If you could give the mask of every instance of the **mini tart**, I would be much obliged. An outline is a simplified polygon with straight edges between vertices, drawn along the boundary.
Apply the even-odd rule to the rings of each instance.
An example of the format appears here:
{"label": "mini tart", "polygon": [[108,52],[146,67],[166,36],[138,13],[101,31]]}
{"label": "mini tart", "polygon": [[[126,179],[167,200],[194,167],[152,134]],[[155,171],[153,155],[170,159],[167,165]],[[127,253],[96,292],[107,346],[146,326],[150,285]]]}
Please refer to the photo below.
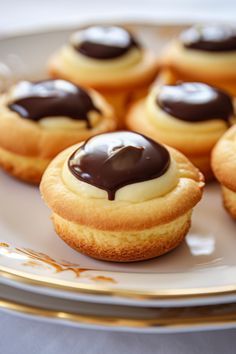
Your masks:
{"label": "mini tart", "polygon": [[[224,92],[208,85],[200,83],[183,83],[173,84],[174,78],[170,72],[164,72],[158,79],[157,83],[146,98],[138,101],[131,106],[126,119],[126,124],[129,129],[146,135],[155,140],[171,146],[177,149],[186,155],[191,161],[196,166],[200,169],[208,181],[214,177],[211,169],[210,158],[212,149],[218,140],[235,120],[233,113],[233,104],[231,98]],[[165,81],[172,83],[170,84],[164,84]]]}
{"label": "mini tart", "polygon": [[168,69],[175,75],[177,80],[206,82],[211,85],[221,88],[225,90],[235,97],[236,93],[236,87],[235,83],[236,79],[236,30],[226,26],[209,26],[195,26],[185,31],[176,39],[169,44],[163,54],[161,62],[163,67]]}
{"label": "mini tart", "polygon": [[130,132],[118,132],[107,134],[103,134],[90,139],[82,145],[76,145],[62,152],[51,162],[42,179],[40,187],[43,199],[52,211],[52,218],[56,232],[68,245],[80,252],[95,258],[108,261],[127,262],[144,260],[159,256],[173,249],[182,242],[190,227],[192,210],[201,198],[203,185],[203,176],[182,154],[171,148],[167,148],[139,134]]}
{"label": "mini tart", "polygon": [[231,214],[234,219],[236,219],[236,124],[225,133],[216,145],[213,150],[212,157],[212,168],[216,178],[220,182],[222,189],[224,204],[227,211]]}
{"label": "mini tart", "polygon": [[33,83],[26,81],[21,82],[14,86],[5,94],[0,97],[0,166],[10,174],[24,181],[37,184],[40,182],[43,173],[50,161],[61,151],[67,147],[84,140],[96,134],[113,130],[116,128],[116,121],[112,108],[101,95],[92,90],[85,90],[70,83],[63,80],[46,80],[39,82]]}
{"label": "mini tart", "polygon": [[61,78],[66,79],[76,84],[95,89],[101,93],[115,109],[120,119],[120,126],[122,126],[122,120],[125,109],[132,100],[145,95],[150,84],[156,76],[158,67],[156,58],[148,49],[142,48],[133,35],[124,28],[115,26],[92,26],[81,29],[73,34],[69,43],[64,46],[50,58],[48,66],[50,75],[54,78]]}

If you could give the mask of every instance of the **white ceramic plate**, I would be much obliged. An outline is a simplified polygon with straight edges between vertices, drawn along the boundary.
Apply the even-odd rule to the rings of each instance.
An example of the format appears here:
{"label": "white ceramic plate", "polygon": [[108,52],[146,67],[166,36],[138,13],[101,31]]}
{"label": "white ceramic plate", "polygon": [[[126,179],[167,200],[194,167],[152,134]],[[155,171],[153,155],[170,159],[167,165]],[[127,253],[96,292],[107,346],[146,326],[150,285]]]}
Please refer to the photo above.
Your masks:
{"label": "white ceramic plate", "polygon": [[111,305],[98,304],[65,299],[37,294],[17,289],[17,290],[5,285],[0,285],[0,309],[21,316],[36,319],[47,322],[54,322],[69,326],[105,330],[130,332],[153,333],[170,333],[192,331],[233,328],[236,328],[236,304],[229,304],[208,306],[169,308],[152,308],[148,307],[138,308],[133,306]]}
{"label": "white ceramic plate", "polygon": [[[236,300],[236,289],[235,224],[223,210],[219,187],[213,184],[207,188],[203,199],[194,212],[192,228],[185,242],[173,252],[154,260],[130,264],[115,264],[93,260],[72,250],[57,237],[49,220],[50,213],[42,201],[37,188],[23,184],[1,173],[0,178],[0,267],[1,281],[13,284],[18,287],[41,293],[70,298],[98,302],[147,306],[170,306],[193,305],[226,302]],[[23,77],[40,78],[46,75],[44,71],[46,61],[49,55],[65,41],[71,31],[62,31],[32,34],[0,40],[0,70],[2,78],[2,86],[6,86],[13,81]],[[155,49],[160,48],[179,28],[169,26],[129,25],[133,30],[137,30],[148,43],[155,43]]]}

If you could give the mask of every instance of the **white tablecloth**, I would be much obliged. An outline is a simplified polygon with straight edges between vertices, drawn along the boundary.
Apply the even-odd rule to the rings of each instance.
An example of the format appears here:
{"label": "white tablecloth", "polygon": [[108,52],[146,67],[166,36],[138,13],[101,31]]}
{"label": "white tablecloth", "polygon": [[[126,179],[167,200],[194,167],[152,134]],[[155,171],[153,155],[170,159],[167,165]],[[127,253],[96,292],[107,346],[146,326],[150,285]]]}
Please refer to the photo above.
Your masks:
{"label": "white tablecloth", "polygon": [[[13,315],[0,312],[0,354],[7,354],[21,353],[28,354],[74,353],[87,354],[124,354],[128,353],[143,354],[155,353],[162,354],[193,354],[197,353],[208,354],[236,353],[236,330],[179,334],[150,335],[119,333],[71,328],[61,325],[50,324],[21,318]],[[43,0],[39,1],[25,0],[8,0],[1,1],[0,12],[0,35],[44,26],[48,27],[69,24],[77,25],[82,20],[95,20],[105,18],[132,19],[148,19],[160,21],[194,21],[198,22],[203,20],[236,22],[236,0],[230,0],[133,0],[102,0],[98,1],[84,0]]]}

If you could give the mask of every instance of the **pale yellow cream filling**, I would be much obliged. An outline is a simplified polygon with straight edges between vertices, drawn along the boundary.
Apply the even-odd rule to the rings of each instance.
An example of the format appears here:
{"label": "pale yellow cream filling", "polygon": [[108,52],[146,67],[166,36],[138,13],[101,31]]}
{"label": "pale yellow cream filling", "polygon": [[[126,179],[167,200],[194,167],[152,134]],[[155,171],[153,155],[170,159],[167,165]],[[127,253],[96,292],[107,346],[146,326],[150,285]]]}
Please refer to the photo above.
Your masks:
{"label": "pale yellow cream filling", "polygon": [[[179,173],[175,161],[172,159],[169,167],[165,174],[157,178],[124,186],[116,191],[115,197],[115,201],[127,201],[136,203],[160,197],[165,195],[178,185],[179,177]],[[66,160],[63,167],[62,172],[62,179],[65,185],[73,192],[85,198],[108,199],[108,195],[106,191],[97,187],[91,185],[76,178],[71,172],[68,167],[68,160]]]}
{"label": "pale yellow cream filling", "polygon": [[119,77],[121,73],[124,74],[132,67],[140,63],[143,57],[143,51],[137,48],[133,48],[121,57],[114,59],[104,60],[100,60],[87,57],[77,52],[72,46],[68,45],[61,49],[60,54],[60,58],[62,65],[66,67],[68,74],[75,78],[78,77],[82,81],[86,81],[90,75],[94,83],[95,82],[108,82]]}
{"label": "pale yellow cream filling", "polygon": [[[147,116],[150,122],[159,130],[165,132],[169,136],[173,136],[175,137],[179,134],[184,134],[184,138],[190,138],[192,137],[195,141],[197,136],[208,136],[214,134],[217,140],[228,128],[223,120],[217,119],[207,121],[195,122],[189,122],[181,120],[172,116],[164,111],[156,102],[156,98],[158,93],[159,87],[154,87],[150,93],[146,100],[146,106]],[[235,122],[235,118],[232,117],[232,123]]]}
{"label": "pale yellow cream filling", "polygon": [[199,70],[207,74],[207,73],[218,70],[226,74],[230,74],[232,71],[236,72],[236,51],[212,53],[210,52],[203,51],[186,48],[183,46],[181,42],[175,41],[177,42],[173,42],[169,49],[168,55],[171,57],[172,56],[179,65],[184,67],[187,63],[188,66],[195,67]]}

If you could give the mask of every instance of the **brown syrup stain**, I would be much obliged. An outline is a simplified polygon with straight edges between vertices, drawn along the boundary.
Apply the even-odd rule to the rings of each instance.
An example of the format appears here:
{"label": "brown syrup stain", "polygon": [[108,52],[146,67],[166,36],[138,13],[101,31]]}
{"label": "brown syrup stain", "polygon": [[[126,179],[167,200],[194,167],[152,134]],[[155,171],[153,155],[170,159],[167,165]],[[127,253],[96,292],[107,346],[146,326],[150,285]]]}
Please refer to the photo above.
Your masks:
{"label": "brown syrup stain", "polygon": [[[78,264],[72,263],[68,261],[62,260],[57,260],[53,258],[42,252],[38,252],[31,249],[25,248],[13,248],[8,244],[4,242],[0,242],[0,248],[8,248],[7,254],[17,254],[25,256],[25,261],[21,264],[24,266],[39,268],[45,265],[49,269],[53,268],[57,274],[66,271],[72,271],[76,277],[80,277],[83,272],[90,271],[96,271],[96,269],[89,269],[80,267]],[[88,275],[88,279],[92,281],[99,282],[107,282],[115,284],[118,282],[111,277],[100,275],[93,277]]]}
{"label": "brown syrup stain", "polygon": [[94,280],[92,281],[101,282],[109,282],[114,284],[117,283],[112,277],[100,276],[96,276],[90,279]]}
{"label": "brown syrup stain", "polygon": [[[26,255],[26,256],[35,261],[36,260],[41,262],[54,268],[56,273],[60,273],[66,271],[71,271],[76,275],[74,276],[78,277],[82,274],[81,273],[86,271],[89,269],[82,268],[77,264],[71,263],[67,261],[60,261],[56,260],[49,256],[41,252],[37,252],[33,250],[29,249],[21,248],[16,248],[16,251],[20,254]],[[26,265],[26,264],[27,263],[23,264]]]}
{"label": "brown syrup stain", "polygon": [[5,248],[9,248],[9,245],[8,244],[4,242],[0,242],[0,247]]}

